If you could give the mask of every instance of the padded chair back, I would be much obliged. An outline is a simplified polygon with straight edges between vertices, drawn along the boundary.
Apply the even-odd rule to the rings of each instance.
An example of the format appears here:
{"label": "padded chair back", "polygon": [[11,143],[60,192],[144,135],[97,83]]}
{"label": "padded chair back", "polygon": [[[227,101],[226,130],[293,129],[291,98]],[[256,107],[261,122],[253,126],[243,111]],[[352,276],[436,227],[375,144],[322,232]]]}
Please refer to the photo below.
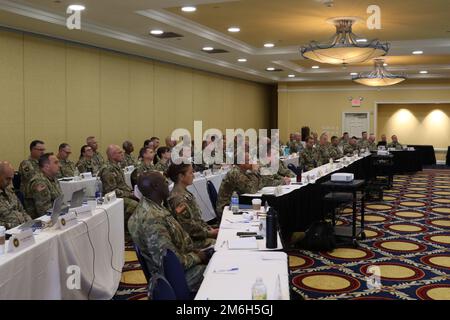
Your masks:
{"label": "padded chair back", "polygon": [[16,172],[14,173],[13,182],[13,186],[15,191],[16,191],[20,190],[21,178],[20,174],[18,173],[20,172]]}
{"label": "padded chair back", "polygon": [[147,283],[149,283],[151,276],[151,274],[148,268],[146,261],[146,259],[139,248],[135,243],[134,246],[138,260],[141,266],[147,281]]}
{"label": "padded chair back", "polygon": [[192,294],[188,286],[185,275],[184,268],[180,262],[178,258],[174,252],[168,249],[164,255],[163,264],[164,275],[167,280],[170,284],[174,290],[177,300],[192,300]]}
{"label": "padded chair back", "polygon": [[218,194],[216,189],[213,183],[212,182],[208,180],[207,183],[207,189],[208,193],[213,209],[216,210],[216,207],[218,198]]}
{"label": "padded chair back", "polygon": [[154,274],[151,279],[148,289],[148,296],[150,300],[156,300],[154,301],[163,300],[176,300],[176,296],[174,291],[172,287],[168,281],[163,276],[158,274]]}

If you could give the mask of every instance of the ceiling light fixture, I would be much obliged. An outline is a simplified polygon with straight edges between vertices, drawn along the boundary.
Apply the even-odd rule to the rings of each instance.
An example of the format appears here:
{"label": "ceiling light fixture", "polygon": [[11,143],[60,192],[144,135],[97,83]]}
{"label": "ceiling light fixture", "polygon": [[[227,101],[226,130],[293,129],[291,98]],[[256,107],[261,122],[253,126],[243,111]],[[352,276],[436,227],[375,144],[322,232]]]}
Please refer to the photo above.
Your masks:
{"label": "ceiling light fixture", "polygon": [[343,17],[330,19],[327,22],[334,24],[336,28],[336,33],[329,43],[321,43],[314,41],[300,49],[301,54],[305,59],[309,59],[323,63],[334,64],[344,64],[361,63],[371,59],[383,56],[388,53],[390,46],[388,43],[382,43],[376,39],[364,42],[358,42],[358,39],[363,40],[352,32],[352,25],[361,19],[353,17]]}
{"label": "ceiling light fixture", "polygon": [[266,71],[273,71],[276,69],[273,67],[268,67],[267,66]]}
{"label": "ceiling light fixture", "polygon": [[235,33],[240,32],[240,28],[238,27],[232,27],[228,28],[228,31],[232,33]]}
{"label": "ceiling light fixture", "polygon": [[195,12],[197,10],[196,7],[192,6],[185,6],[180,9],[184,12]]}
{"label": "ceiling light fixture", "polygon": [[156,29],[152,30],[149,32],[153,35],[160,35],[164,33],[164,31],[159,29]]}
{"label": "ceiling light fixture", "polygon": [[266,43],[265,42],[264,47],[269,48],[273,48],[275,45],[272,43]]}
{"label": "ceiling light fixture", "polygon": [[420,50],[415,50],[417,51],[413,51],[412,54],[415,55],[422,55],[424,52]]}
{"label": "ceiling light fixture", "polygon": [[319,69],[321,67],[319,66],[312,66],[312,69]]}
{"label": "ceiling light fixture", "polygon": [[428,74],[428,71],[423,70],[419,72],[421,73],[419,74]]}
{"label": "ceiling light fixture", "polygon": [[289,74],[288,77],[291,78],[295,78],[295,75],[293,74]]}
{"label": "ceiling light fixture", "polygon": [[203,47],[202,50],[205,51],[212,51],[215,49],[212,47],[210,47],[206,46],[208,47]]}
{"label": "ceiling light fixture", "polygon": [[359,74],[357,72],[353,72],[349,74],[352,76],[356,76]]}
{"label": "ceiling light fixture", "polygon": [[239,62],[247,62],[247,59],[243,58],[239,58],[238,61]]}
{"label": "ceiling light fixture", "polygon": [[352,79],[353,81],[363,85],[375,87],[389,86],[397,84],[406,80],[406,77],[402,75],[395,75],[388,72],[383,65],[385,60],[381,59],[375,59],[374,64],[375,64],[375,68],[372,72],[364,74],[362,73],[353,77]]}
{"label": "ceiling light fixture", "polygon": [[75,5],[70,5],[68,8],[73,11],[81,11],[85,10],[85,6],[77,4],[73,4]]}

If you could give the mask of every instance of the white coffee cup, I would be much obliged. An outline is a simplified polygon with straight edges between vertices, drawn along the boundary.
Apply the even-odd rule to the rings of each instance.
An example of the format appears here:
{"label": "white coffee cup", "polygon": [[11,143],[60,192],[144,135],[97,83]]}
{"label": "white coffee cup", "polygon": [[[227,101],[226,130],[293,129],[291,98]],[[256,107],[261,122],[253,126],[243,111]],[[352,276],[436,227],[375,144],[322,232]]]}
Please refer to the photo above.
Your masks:
{"label": "white coffee cup", "polygon": [[91,211],[93,214],[97,206],[97,200],[88,200],[87,203],[90,208],[91,208]]}
{"label": "white coffee cup", "polygon": [[262,200],[260,199],[254,199],[253,198],[252,203],[253,210],[260,210],[261,208]]}

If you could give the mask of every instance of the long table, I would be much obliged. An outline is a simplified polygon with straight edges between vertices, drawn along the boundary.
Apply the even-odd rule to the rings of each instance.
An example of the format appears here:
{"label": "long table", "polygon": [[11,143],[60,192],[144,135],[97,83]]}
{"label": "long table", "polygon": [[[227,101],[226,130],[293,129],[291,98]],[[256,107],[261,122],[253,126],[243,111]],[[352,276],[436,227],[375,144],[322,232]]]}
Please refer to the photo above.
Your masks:
{"label": "long table", "polygon": [[[124,208],[122,199],[118,199],[109,205],[98,206],[93,215],[84,219],[76,225],[64,230],[52,228],[46,229],[35,235],[35,243],[29,247],[17,253],[7,253],[0,256],[0,300],[74,300],[97,299],[111,299],[117,290],[121,277],[121,272],[124,265]],[[79,267],[81,290],[70,289],[67,285],[71,270],[71,266]]]}

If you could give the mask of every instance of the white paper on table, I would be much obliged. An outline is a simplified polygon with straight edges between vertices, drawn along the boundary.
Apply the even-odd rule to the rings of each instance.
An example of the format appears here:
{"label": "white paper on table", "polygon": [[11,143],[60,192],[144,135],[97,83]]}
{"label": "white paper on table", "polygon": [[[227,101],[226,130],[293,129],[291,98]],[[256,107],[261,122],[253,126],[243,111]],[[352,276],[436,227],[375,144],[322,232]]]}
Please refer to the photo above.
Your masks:
{"label": "white paper on table", "polygon": [[228,248],[231,250],[253,249],[258,249],[257,242],[255,237],[245,237],[247,238],[242,238],[231,240],[228,241]]}

